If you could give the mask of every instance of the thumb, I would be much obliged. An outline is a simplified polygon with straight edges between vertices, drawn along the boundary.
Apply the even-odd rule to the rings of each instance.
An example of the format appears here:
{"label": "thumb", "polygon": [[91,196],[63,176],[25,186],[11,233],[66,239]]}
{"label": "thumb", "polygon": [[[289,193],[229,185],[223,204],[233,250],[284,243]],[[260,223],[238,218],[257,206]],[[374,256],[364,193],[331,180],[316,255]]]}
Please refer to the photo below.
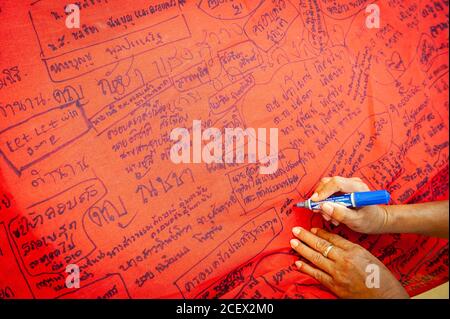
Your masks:
{"label": "thumb", "polygon": [[339,222],[346,224],[350,221],[356,217],[356,212],[342,205],[334,203],[327,202],[323,204],[322,203],[321,208],[322,212],[326,215]]}

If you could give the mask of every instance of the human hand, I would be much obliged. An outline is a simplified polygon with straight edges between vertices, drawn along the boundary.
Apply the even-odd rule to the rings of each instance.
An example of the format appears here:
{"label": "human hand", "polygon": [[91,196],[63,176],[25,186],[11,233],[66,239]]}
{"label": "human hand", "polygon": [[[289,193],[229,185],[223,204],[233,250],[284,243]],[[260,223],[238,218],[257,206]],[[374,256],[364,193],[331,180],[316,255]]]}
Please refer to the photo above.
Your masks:
{"label": "human hand", "polygon": [[[366,206],[361,208],[351,209],[336,203],[327,202],[321,205],[320,210],[314,210],[315,213],[321,213],[324,219],[331,222],[336,226],[342,223],[346,225],[353,230],[358,232],[370,234],[381,233],[387,222],[388,214],[384,206]],[[320,201],[324,200],[335,193],[340,192],[346,193],[370,191],[369,187],[359,178],[347,178],[337,176],[333,177],[323,177],[311,197],[311,201]]]}
{"label": "human hand", "polygon": [[[298,239],[291,239],[291,247],[303,257],[312,263],[313,266],[301,261],[295,263],[301,272],[308,274],[314,278],[334,293],[341,298],[356,298],[360,299],[367,298],[392,298],[397,299],[410,297],[405,290],[388,269],[374,256],[369,252],[360,246],[349,241],[337,235],[329,233],[321,229],[312,228],[310,232],[299,227],[294,227],[293,232]],[[368,265],[379,269],[379,287],[375,288],[369,288],[367,283],[368,273],[366,272]]]}

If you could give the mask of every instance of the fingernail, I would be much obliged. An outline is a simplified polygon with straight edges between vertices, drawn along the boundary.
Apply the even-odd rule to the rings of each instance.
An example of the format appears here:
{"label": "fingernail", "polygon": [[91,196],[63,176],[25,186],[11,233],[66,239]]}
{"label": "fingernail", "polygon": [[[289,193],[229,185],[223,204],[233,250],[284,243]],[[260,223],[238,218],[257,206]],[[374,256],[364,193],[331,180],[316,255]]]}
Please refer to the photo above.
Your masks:
{"label": "fingernail", "polygon": [[340,225],[339,224],[339,222],[335,220],[332,220],[331,223],[336,226]]}
{"label": "fingernail", "polygon": [[331,217],[327,216],[329,215],[323,214],[322,213],[322,216],[326,221],[330,221]]}
{"label": "fingernail", "polygon": [[292,239],[290,242],[292,248],[297,248],[295,247],[299,246],[299,241],[295,239]]}
{"label": "fingernail", "polygon": [[326,213],[329,215],[331,215],[333,213],[334,207],[328,203],[325,203],[321,205],[321,209]]}
{"label": "fingernail", "polygon": [[313,201],[316,201],[318,198],[318,194],[316,191],[311,197],[310,199]]}
{"label": "fingernail", "polygon": [[311,232],[314,234],[316,234],[318,229],[316,228],[311,228]]}
{"label": "fingernail", "polygon": [[298,268],[301,268],[302,266],[302,262],[300,261],[296,261],[295,264]]}
{"label": "fingernail", "polygon": [[302,227],[297,227],[299,226],[295,227],[292,229],[293,234],[297,236],[298,235],[300,234],[302,229],[300,228]]}

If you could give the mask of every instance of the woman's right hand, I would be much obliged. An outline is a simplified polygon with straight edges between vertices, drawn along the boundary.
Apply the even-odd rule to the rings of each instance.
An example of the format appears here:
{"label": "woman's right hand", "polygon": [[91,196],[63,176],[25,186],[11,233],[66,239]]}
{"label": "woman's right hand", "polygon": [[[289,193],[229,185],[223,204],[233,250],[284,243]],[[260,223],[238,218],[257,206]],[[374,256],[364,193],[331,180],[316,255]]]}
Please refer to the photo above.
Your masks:
{"label": "woman's right hand", "polygon": [[[321,205],[320,210],[315,210],[314,213],[321,213],[324,219],[331,222],[336,226],[342,223],[346,225],[353,230],[362,233],[373,234],[382,233],[384,228],[388,221],[388,213],[384,206],[368,206],[354,209],[350,209],[342,205],[335,203],[328,202]],[[359,178],[346,178],[338,176],[332,177],[323,177],[311,197],[311,201],[321,201],[338,192],[346,193],[370,191],[369,187]]]}

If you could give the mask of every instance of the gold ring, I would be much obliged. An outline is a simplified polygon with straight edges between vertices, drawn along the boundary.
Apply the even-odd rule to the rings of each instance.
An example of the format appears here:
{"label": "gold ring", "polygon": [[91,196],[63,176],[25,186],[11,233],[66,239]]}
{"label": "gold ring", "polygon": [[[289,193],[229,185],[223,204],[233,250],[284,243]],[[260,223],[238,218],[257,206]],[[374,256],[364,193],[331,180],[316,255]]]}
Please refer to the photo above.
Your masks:
{"label": "gold ring", "polygon": [[326,259],[329,253],[332,249],[334,246],[331,244],[330,244],[323,253],[323,255]]}

